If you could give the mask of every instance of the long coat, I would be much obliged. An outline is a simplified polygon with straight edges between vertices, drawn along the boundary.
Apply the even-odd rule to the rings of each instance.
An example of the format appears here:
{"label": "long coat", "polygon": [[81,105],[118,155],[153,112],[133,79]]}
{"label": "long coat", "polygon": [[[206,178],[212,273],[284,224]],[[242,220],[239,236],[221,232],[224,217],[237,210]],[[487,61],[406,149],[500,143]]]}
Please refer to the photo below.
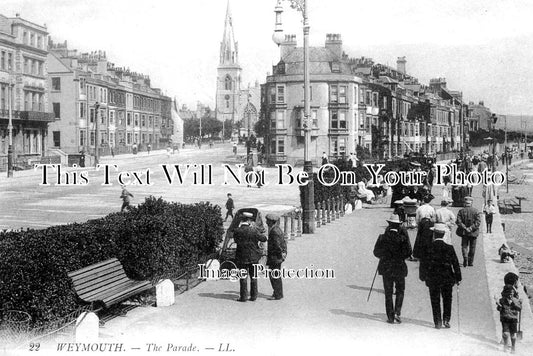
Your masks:
{"label": "long coat", "polygon": [[284,260],[287,253],[287,244],[283,233],[281,229],[277,225],[272,227],[269,233],[268,237],[267,260],[267,265],[272,266],[281,264]]}
{"label": "long coat", "polygon": [[378,271],[380,275],[391,277],[406,277],[408,273],[407,265],[406,265],[405,260],[411,256],[412,250],[409,238],[405,229],[401,228],[397,230],[387,227],[384,233],[380,235],[377,240],[373,251],[374,255],[380,259],[378,266]]}
{"label": "long coat", "polygon": [[262,251],[258,243],[268,241],[265,235],[257,228],[248,224],[243,224],[234,230],[233,237],[237,245],[236,252],[236,262],[239,264],[250,264],[257,263],[262,256]]}
{"label": "long coat", "polygon": [[428,287],[434,287],[449,286],[461,281],[462,278],[458,259],[453,246],[446,243],[441,239],[436,239],[430,246],[428,253],[428,257],[426,261],[426,275],[425,282]]}
{"label": "long coat", "polygon": [[457,235],[463,237],[470,237],[477,238],[479,234],[479,228],[481,223],[481,219],[478,210],[472,207],[467,207],[460,209],[457,215],[456,223],[457,227]]}

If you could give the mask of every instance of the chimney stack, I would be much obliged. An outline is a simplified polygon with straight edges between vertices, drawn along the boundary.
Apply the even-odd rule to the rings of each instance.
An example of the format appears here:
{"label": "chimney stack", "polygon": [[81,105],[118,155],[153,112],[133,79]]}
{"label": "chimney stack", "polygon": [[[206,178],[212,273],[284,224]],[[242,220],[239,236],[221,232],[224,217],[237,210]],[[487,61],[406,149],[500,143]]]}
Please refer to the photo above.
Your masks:
{"label": "chimney stack", "polygon": [[281,60],[283,60],[296,48],[297,44],[296,39],[296,35],[294,34],[286,34],[285,37],[284,41],[280,44],[280,54]]}
{"label": "chimney stack", "polygon": [[406,57],[404,56],[402,57],[398,57],[397,62],[397,71],[403,74],[406,74]]}
{"label": "chimney stack", "polygon": [[341,35],[339,34],[327,34],[326,37],[325,46],[326,48],[331,50],[339,60],[342,58],[342,42]]}

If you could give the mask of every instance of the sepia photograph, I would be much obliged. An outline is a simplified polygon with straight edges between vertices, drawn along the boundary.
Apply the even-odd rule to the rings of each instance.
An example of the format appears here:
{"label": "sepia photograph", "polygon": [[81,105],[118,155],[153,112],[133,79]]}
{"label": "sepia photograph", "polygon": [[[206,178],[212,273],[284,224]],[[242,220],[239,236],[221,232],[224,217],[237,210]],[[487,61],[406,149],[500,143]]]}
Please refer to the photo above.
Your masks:
{"label": "sepia photograph", "polygon": [[449,356],[533,354],[533,105],[530,95],[533,91],[533,2],[526,0],[194,0],[3,0],[0,9],[0,356],[121,354],[126,355],[176,354],[215,355],[436,355]]}

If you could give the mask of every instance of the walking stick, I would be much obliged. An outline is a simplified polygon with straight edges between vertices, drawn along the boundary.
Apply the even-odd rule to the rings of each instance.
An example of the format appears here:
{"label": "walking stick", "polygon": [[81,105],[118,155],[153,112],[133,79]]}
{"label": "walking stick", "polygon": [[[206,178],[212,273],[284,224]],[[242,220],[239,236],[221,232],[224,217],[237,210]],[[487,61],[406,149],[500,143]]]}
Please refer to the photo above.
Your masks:
{"label": "walking stick", "polygon": [[521,329],[521,311],[519,311],[519,318],[518,323],[517,338],[518,340],[522,340],[523,338],[523,333]]}
{"label": "walking stick", "polygon": [[373,279],[369,292],[367,299],[367,303],[368,302],[373,289],[373,286],[378,272],[378,268],[377,267],[373,278]]}
{"label": "walking stick", "polygon": [[459,285],[457,285],[457,313],[458,327],[458,331],[459,335],[461,333],[460,328],[460,314],[459,293]]}

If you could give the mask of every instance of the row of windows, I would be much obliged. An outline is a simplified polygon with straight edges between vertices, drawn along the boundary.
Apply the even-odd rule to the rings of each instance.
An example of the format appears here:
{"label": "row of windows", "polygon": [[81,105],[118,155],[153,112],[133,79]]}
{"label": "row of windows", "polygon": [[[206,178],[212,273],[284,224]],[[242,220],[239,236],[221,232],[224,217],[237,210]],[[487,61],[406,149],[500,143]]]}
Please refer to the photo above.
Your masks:
{"label": "row of windows", "polygon": [[[119,144],[124,144],[131,145],[135,143],[148,144],[152,144],[154,136],[153,134],[125,132],[114,132],[100,131],[99,137],[100,139],[100,144],[108,144],[114,146],[118,143]],[[79,130],[79,146],[87,146],[86,138],[88,133],[84,130]],[[89,134],[89,145],[94,147],[96,139],[95,140],[96,133],[93,129]],[[154,138],[158,139],[157,134]]]}
{"label": "row of windows", "polygon": [[24,110],[27,111],[38,111],[42,112],[45,111],[44,108],[44,94],[38,92],[24,91]]}
{"label": "row of windows", "polygon": [[28,45],[39,48],[39,49],[43,49],[43,36],[36,34],[32,32],[24,31],[23,34],[23,44]]}
{"label": "row of windows", "polygon": [[9,52],[2,50],[0,54],[0,70],[8,71],[13,69],[13,56],[12,52]]}
{"label": "row of windows", "polygon": [[24,73],[26,74],[43,76],[44,74],[44,61],[42,61],[30,58],[24,57]]}

